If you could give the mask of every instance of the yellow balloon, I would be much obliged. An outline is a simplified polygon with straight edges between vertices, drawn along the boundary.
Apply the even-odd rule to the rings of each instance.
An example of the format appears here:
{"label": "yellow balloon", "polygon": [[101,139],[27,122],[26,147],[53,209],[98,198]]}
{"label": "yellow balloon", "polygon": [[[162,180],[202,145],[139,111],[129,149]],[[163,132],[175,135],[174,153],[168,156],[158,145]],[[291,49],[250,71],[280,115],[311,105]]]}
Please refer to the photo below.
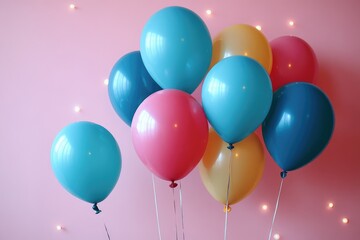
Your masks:
{"label": "yellow balloon", "polygon": [[270,43],[262,33],[262,32],[250,25],[242,24],[238,24],[226,28],[221,31],[213,40],[213,52],[212,59],[210,67],[211,67],[221,60],[227,57],[236,55],[240,55],[249,57],[259,62],[263,66],[265,70],[269,73],[271,72],[272,64],[272,53]]}
{"label": "yellow balloon", "polygon": [[[209,138],[207,148],[203,157],[199,164],[199,169],[202,181],[205,187],[212,197],[219,202],[226,205],[227,201],[227,190],[229,175],[229,170],[231,168],[230,185],[228,197],[228,206],[237,203],[248,195],[254,190],[261,178],[264,170],[265,160],[264,150],[261,142],[255,133],[253,133],[240,142],[234,144],[234,148],[231,150],[227,149],[228,144],[222,140],[218,134],[212,128],[209,134]],[[229,167],[230,158],[231,160],[231,166]]]}

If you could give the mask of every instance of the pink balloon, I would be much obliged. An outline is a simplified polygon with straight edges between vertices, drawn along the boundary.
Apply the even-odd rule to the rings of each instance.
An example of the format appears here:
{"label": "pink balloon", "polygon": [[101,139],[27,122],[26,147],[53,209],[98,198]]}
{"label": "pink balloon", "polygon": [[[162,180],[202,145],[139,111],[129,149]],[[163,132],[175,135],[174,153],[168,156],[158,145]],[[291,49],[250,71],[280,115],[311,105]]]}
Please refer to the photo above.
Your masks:
{"label": "pink balloon", "polygon": [[201,159],[206,149],[208,138],[208,123],[204,112],[200,104],[189,94],[179,90],[171,89],[167,89],[156,92],[145,99],[140,105],[136,111],[131,126],[132,140],[136,151],[139,157],[149,170],[159,177],[165,180],[174,181],[181,179],[191,172]]}
{"label": "pink balloon", "polygon": [[273,63],[272,70],[270,76],[272,83],[274,91],[283,86],[289,83],[294,82],[306,82],[313,83],[316,73],[318,69],[318,62],[315,54],[313,50],[309,44],[302,39],[298,37],[292,36],[282,36],[271,41],[270,44],[272,50],[273,56]]}

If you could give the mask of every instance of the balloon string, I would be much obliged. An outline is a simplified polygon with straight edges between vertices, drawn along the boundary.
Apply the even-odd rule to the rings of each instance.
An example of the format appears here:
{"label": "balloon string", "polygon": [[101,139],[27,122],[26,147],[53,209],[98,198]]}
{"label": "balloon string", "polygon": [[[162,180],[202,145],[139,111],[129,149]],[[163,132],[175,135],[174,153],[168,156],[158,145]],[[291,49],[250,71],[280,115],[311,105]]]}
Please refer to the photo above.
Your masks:
{"label": "balloon string", "polygon": [[229,194],[230,190],[231,174],[231,167],[232,153],[233,145],[229,144],[228,148],[230,151],[230,156],[228,169],[229,171],[227,185],[226,199],[225,214],[225,218],[224,235],[224,240],[228,239],[227,238],[227,229],[228,221],[229,203]]}
{"label": "balloon string", "polygon": [[272,235],[273,228],[276,216],[278,209],[280,197],[282,189],[284,179],[282,176],[280,186],[278,194],[275,208],[272,220],[271,227],[269,233],[268,240],[270,240]]}
{"label": "balloon string", "polygon": [[100,219],[103,223],[107,236],[108,240],[112,239],[110,237],[110,235],[108,229],[105,222],[106,222],[104,219],[104,217],[101,213],[100,215]]}
{"label": "balloon string", "polygon": [[154,195],[154,200],[156,212],[157,225],[159,237],[159,240],[163,239],[161,237],[160,225],[159,218],[158,204],[157,201],[157,197],[156,190],[155,181],[154,174],[152,174],[153,191]]}
{"label": "balloon string", "polygon": [[184,222],[183,204],[182,199],[182,195],[181,182],[180,180],[179,189],[179,198],[180,204],[181,216],[182,226],[183,240],[185,240]]}
{"label": "balloon string", "polygon": [[108,240],[110,240],[110,236],[106,225],[104,222],[104,226],[107,234]]}
{"label": "balloon string", "polygon": [[177,219],[176,208],[175,193],[174,188],[172,188],[173,196],[173,203],[174,211],[175,223],[176,239],[177,240],[178,240],[178,234]]}

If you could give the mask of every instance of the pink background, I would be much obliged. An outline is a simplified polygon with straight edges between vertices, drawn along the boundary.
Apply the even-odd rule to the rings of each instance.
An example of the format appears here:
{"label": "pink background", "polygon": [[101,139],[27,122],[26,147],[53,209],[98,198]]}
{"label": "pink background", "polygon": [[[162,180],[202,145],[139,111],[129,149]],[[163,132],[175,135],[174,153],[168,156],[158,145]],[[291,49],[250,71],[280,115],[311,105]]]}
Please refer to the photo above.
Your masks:
{"label": "pink background", "polygon": [[[190,8],[203,18],[213,37],[225,27],[239,23],[260,24],[269,41],[282,35],[296,35],[307,41],[316,52],[320,65],[320,72],[315,82],[331,99],[336,115],[336,125],[334,135],[327,149],[311,164],[289,174],[285,181],[274,230],[285,240],[322,239],[358,239],[360,215],[359,135],[360,109],[358,100],[360,85],[360,0],[277,0],[265,1],[261,0],[185,1],[162,0],[154,1],[137,0],[111,1],[78,0],[75,12],[69,9],[70,1],[26,0],[4,1],[0,1],[0,109],[1,115],[0,134],[0,238],[9,240],[22,239],[83,239],[92,240],[107,239],[103,224],[106,223],[112,239],[158,239],[151,175],[138,158],[131,143],[130,130],[117,116],[111,106],[107,93],[107,88],[103,83],[115,62],[126,53],[139,49],[140,34],[145,23],[152,14],[164,7],[171,5],[178,5]],[[122,151],[123,167],[119,182],[110,196],[100,206],[104,213],[96,216],[89,205],[67,193],[57,181],[50,167],[50,147],[55,136],[65,125],[80,120],[93,121],[106,127],[116,138]],[[251,195],[234,206],[229,216],[228,239],[267,239],[280,181],[280,170],[268,155],[264,175],[259,185]],[[224,224],[223,206],[211,198],[203,186],[197,168],[182,181],[185,237],[191,240],[223,240]],[[175,229],[172,192],[165,181],[156,179],[162,239],[175,239]],[[74,105],[80,105],[83,110],[79,113],[73,112]],[[263,212],[260,206],[265,203],[269,205],[269,211]],[[332,209],[326,208],[329,201],[333,201],[336,206]],[[341,217],[349,217],[349,224],[342,224]],[[292,18],[296,25],[291,28],[286,23]],[[56,231],[57,224],[64,226],[64,231]],[[212,16],[205,15],[208,8],[214,12]],[[194,94],[199,99],[199,90]]]}

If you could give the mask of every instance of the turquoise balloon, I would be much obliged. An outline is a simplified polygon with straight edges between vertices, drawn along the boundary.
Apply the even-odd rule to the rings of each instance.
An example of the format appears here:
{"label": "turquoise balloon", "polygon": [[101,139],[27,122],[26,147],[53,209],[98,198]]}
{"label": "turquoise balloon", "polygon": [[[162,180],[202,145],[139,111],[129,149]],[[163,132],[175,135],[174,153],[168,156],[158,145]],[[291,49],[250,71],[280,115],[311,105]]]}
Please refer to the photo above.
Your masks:
{"label": "turquoise balloon", "polygon": [[104,200],[111,192],[115,186],[120,175],[121,167],[121,153],[118,144],[110,132],[100,125],[90,122],[76,122],[64,127],[58,134],[53,142],[51,150],[51,165],[56,177],[62,186],[69,192],[75,196],[87,202],[96,204]]}
{"label": "turquoise balloon", "polygon": [[191,94],[199,85],[205,76],[210,64],[212,55],[212,39],[207,27],[203,21],[197,14],[186,8],[175,6],[164,8],[157,12],[148,20],[143,29],[141,34],[140,49],[142,59],[146,68],[154,80],[164,89],[175,89],[182,90]]}
{"label": "turquoise balloon", "polygon": [[270,108],[273,96],[271,82],[268,74],[264,68],[255,60],[244,56],[231,56],[220,61],[210,70],[205,79],[202,89],[202,101],[205,112],[210,124],[225,142],[232,144],[236,143],[244,139],[259,127],[265,118]]}

